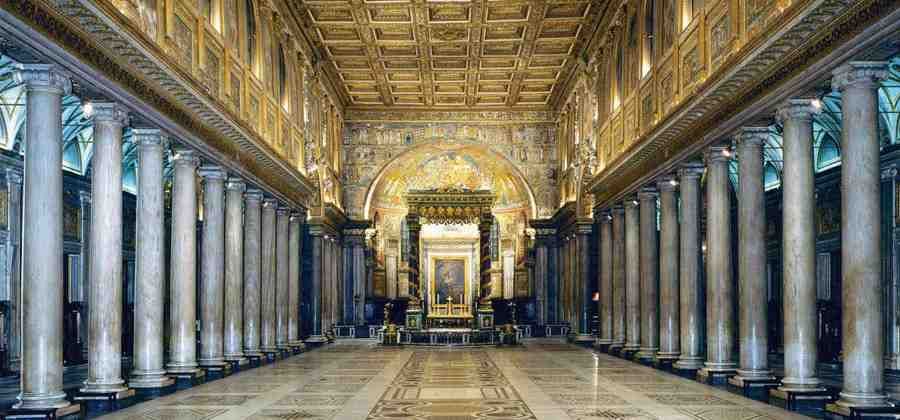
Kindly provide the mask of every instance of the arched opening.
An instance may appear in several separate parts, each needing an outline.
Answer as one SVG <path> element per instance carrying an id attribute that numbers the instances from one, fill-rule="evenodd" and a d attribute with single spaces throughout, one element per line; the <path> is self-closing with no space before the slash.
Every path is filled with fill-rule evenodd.
<path id="1" fill-rule="evenodd" d="M 655 54 L 655 17 L 656 7 L 655 0 L 646 0 L 644 5 L 643 16 L 643 20 L 644 34 L 642 46 L 641 73 L 642 78 L 649 74 L 652 68 Z"/>
<path id="2" fill-rule="evenodd" d="M 245 27 L 245 47 L 244 51 L 246 63 L 255 74 L 257 73 L 257 44 L 258 40 L 257 23 L 254 3 L 253 0 L 245 0 L 244 5 Z"/>
<path id="3" fill-rule="evenodd" d="M 832 167 L 840 163 L 840 148 L 838 144 L 831 135 L 825 134 L 819 145 L 819 146 L 816 158 L 816 170 L 819 171 Z"/>
<path id="4" fill-rule="evenodd" d="M 288 88 L 288 73 L 285 53 L 284 52 L 284 47 L 280 42 L 278 46 L 277 65 L 278 87 L 278 97 L 281 102 L 282 108 L 289 112 L 290 104 L 290 100 Z"/>
<path id="5" fill-rule="evenodd" d="M 632 12 L 629 21 L 627 36 L 627 43 L 625 48 L 627 72 L 627 76 L 625 79 L 625 87 L 623 95 L 623 100 L 627 98 L 636 87 L 639 74 L 638 61 L 639 63 L 639 38 L 638 17 L 636 12 Z"/>

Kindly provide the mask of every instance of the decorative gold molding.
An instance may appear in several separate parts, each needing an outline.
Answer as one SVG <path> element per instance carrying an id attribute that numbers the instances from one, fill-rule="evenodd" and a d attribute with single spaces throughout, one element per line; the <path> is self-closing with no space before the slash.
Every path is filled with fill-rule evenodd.
<path id="1" fill-rule="evenodd" d="M 434 110 L 394 109 L 373 110 L 356 108 L 347 108 L 345 112 L 345 123 L 369 122 L 373 123 L 388 122 L 436 122 L 447 123 L 451 122 L 489 124 L 532 123 L 540 123 L 555 124 L 557 113 L 546 110 L 520 111 L 490 110 L 448 110 L 444 111 Z"/>

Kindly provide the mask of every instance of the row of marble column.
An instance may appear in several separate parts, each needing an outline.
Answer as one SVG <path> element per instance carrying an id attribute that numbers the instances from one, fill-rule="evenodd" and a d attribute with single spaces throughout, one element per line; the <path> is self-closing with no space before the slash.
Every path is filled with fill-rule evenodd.
<path id="1" fill-rule="evenodd" d="M 200 158 L 191 150 L 175 150 L 172 156 L 174 170 L 171 203 L 170 263 L 167 268 L 163 174 L 167 137 L 157 129 L 133 128 L 133 140 L 138 150 L 138 171 L 133 370 L 127 384 L 121 371 L 123 306 L 122 257 L 123 220 L 122 209 L 122 135 L 129 113 L 118 104 L 97 102 L 85 111 L 93 119 L 92 202 L 88 259 L 89 273 L 88 378 L 80 392 L 87 394 L 119 393 L 130 388 L 157 388 L 172 385 L 172 376 L 202 376 L 203 369 L 223 368 L 228 362 L 242 362 L 246 357 L 301 346 L 299 322 L 301 224 L 305 214 L 280 206 L 275 199 L 265 198 L 261 190 L 246 189 L 245 183 L 214 164 L 198 168 Z M 69 78 L 51 64 L 21 65 L 15 75 L 27 90 L 22 239 L 22 389 L 16 409 L 51 409 L 69 406 L 63 387 L 63 227 L 61 99 L 72 89 Z M 197 277 L 197 173 L 203 180 L 201 264 L 199 283 Z M 169 271 L 169 349 L 163 349 L 166 267 Z M 196 329 L 198 288 L 200 295 L 200 348 L 198 357 Z"/>
<path id="2" fill-rule="evenodd" d="M 769 127 L 745 127 L 736 136 L 739 161 L 737 262 L 732 261 L 732 224 L 728 166 L 734 152 L 726 146 L 712 146 L 705 152 L 706 194 L 705 297 L 701 276 L 702 263 L 700 225 L 702 163 L 686 163 L 676 172 L 639 191 L 637 195 L 600 212 L 599 327 L 598 345 L 637 352 L 636 357 L 651 360 L 671 360 L 678 369 L 700 370 L 701 374 L 734 374 L 745 381 L 773 377 L 767 361 L 768 337 L 763 151 Z M 833 71 L 832 86 L 842 94 L 842 215 L 841 219 L 843 348 L 843 387 L 838 406 L 884 406 L 883 377 L 883 330 L 882 320 L 880 176 L 877 113 L 878 82 L 885 77 L 886 62 L 851 62 Z M 780 388 L 788 393 L 821 390 L 816 370 L 817 356 L 813 139 L 812 118 L 820 106 L 815 99 L 799 98 L 787 100 L 775 113 L 783 125 L 783 283 L 785 371 Z M 738 263 L 738 291 L 732 278 L 732 266 Z M 657 197 L 661 215 L 657 238 Z"/>

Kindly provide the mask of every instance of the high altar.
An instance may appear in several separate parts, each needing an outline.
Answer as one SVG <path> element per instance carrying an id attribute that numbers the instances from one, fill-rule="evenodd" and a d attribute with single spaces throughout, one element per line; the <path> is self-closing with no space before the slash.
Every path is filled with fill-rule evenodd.
<path id="1" fill-rule="evenodd" d="M 491 210 L 495 195 L 489 191 L 473 190 L 440 189 L 411 191 L 404 196 L 408 207 L 406 222 L 409 233 L 409 280 L 410 300 L 406 316 L 406 330 L 422 330 L 452 328 L 479 329 L 493 328 L 493 312 L 487 297 L 491 296 L 490 236 L 493 220 Z"/>

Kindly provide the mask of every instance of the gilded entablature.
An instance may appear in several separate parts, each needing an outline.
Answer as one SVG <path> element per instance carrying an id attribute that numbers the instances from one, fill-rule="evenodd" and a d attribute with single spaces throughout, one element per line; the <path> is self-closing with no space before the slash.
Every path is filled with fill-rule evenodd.
<path id="1" fill-rule="evenodd" d="M 529 195 L 533 195 L 535 217 L 550 217 L 556 204 L 557 155 L 553 126 L 549 124 L 535 124 L 515 123 L 505 125 L 465 123 L 366 123 L 356 122 L 345 125 L 342 175 L 344 207 L 349 217 L 357 219 L 366 218 L 367 195 L 372 195 L 371 205 L 388 209 L 395 208 L 405 213 L 402 195 L 407 188 L 427 188 L 452 187 L 473 189 L 488 188 L 498 194 L 495 210 L 526 208 L 532 212 Z M 379 189 L 373 194 L 369 194 L 372 188 Z M 380 186 L 372 186 L 377 180 Z"/>
<path id="2" fill-rule="evenodd" d="M 561 2 L 542 0 L 523 2 L 513 0 L 421 1 L 400 0 L 386 1 L 356 0 L 323 1 L 319 0 L 292 0 L 291 4 L 320 54 L 327 62 L 342 88 L 348 105 L 400 106 L 425 108 L 512 107 L 546 108 L 560 92 L 563 83 L 578 65 L 578 56 L 591 35 L 602 7 L 592 1 L 575 1 Z"/>

